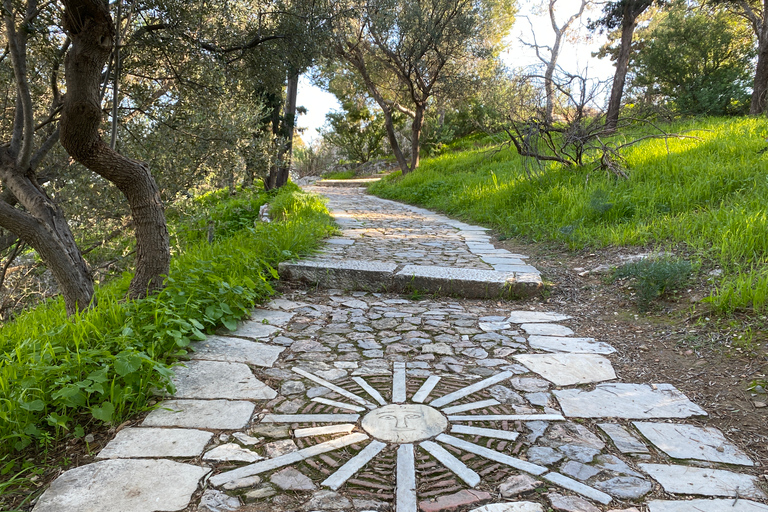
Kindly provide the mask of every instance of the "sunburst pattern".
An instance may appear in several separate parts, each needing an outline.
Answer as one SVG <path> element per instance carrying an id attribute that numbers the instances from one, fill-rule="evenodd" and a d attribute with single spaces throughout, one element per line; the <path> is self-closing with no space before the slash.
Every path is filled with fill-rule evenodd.
<path id="1" fill-rule="evenodd" d="M 266 414 L 261 423 L 323 423 L 327 426 L 293 429 L 295 438 L 346 434 L 334 439 L 316 444 L 282 456 L 259 462 L 214 476 L 210 482 L 217 486 L 242 478 L 267 472 L 328 452 L 368 442 L 360 451 L 324 480 L 320 485 L 336 491 L 389 445 L 397 446 L 396 469 L 396 512 L 417 512 L 415 456 L 415 446 L 420 447 L 473 489 L 481 483 L 481 476 L 449 452 L 444 446 L 471 453 L 533 475 L 603 503 L 612 501 L 609 495 L 546 468 L 460 438 L 452 434 L 465 434 L 514 441 L 519 434 L 505 430 L 477 427 L 461 424 L 466 422 L 515 420 L 526 421 L 564 421 L 564 416 L 557 414 L 460 414 L 501 404 L 497 400 L 491 399 L 456 405 L 451 405 L 468 396 L 512 377 L 513 372 L 502 372 L 442 396 L 428 400 L 442 377 L 430 375 L 414 395 L 408 401 L 405 363 L 396 362 L 393 369 L 391 402 L 387 402 L 380 392 L 361 377 L 352 378 L 369 397 L 361 396 L 300 368 L 292 368 L 294 372 L 338 394 L 348 401 L 337 401 L 315 396 L 313 401 L 350 412 L 350 414 Z"/>

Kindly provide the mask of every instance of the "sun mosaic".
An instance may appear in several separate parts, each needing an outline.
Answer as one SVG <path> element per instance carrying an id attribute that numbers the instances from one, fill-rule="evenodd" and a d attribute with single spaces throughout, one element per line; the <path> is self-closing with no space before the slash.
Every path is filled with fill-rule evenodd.
<path id="1" fill-rule="evenodd" d="M 483 477 L 445 448 L 458 449 L 538 477 L 603 503 L 612 501 L 607 494 L 541 466 L 457 437 L 461 434 L 514 441 L 519 434 L 513 431 L 467 425 L 473 422 L 517 421 L 564 421 L 561 414 L 473 414 L 471 412 L 501 404 L 496 399 L 489 399 L 454 405 L 471 395 L 513 377 L 513 372 L 502 372 L 441 396 L 430 398 L 442 377 L 431 374 L 409 400 L 406 390 L 406 363 L 396 362 L 393 367 L 391 400 L 387 401 L 378 390 L 361 377 L 352 377 L 368 396 L 361 396 L 300 368 L 292 368 L 293 372 L 340 395 L 339 401 L 316 396 L 312 400 L 350 413 L 326 414 L 267 414 L 261 419 L 261 423 L 294 424 L 324 424 L 314 427 L 293 429 L 293 436 L 298 439 L 341 434 L 341 436 L 293 452 L 216 475 L 209 480 L 214 486 L 222 486 L 240 479 L 261 474 L 330 452 L 356 445 L 364 447 L 321 482 L 321 486 L 335 491 L 344 485 L 387 447 L 392 445 L 396 450 L 395 489 L 395 507 L 398 512 L 416 512 L 418 508 L 415 447 L 421 448 L 470 487 L 475 489 L 481 482 Z"/>

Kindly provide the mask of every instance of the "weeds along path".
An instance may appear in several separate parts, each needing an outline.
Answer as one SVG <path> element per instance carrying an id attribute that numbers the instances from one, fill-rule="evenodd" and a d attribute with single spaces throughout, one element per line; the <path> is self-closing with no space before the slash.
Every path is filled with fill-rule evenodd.
<path id="1" fill-rule="evenodd" d="M 233 331 L 198 342 L 190 362 L 175 371 L 176 393 L 148 415 L 122 427 L 89 464 L 64 472 L 35 503 L 35 512 L 192 510 L 196 511 L 393 510 L 401 512 L 465 510 L 511 512 L 641 510 L 653 512 L 723 511 L 768 512 L 764 473 L 765 464 L 707 424 L 707 412 L 668 382 L 625 382 L 611 364 L 618 355 L 610 339 L 592 339 L 567 315 L 531 300 L 523 307 L 493 292 L 482 297 L 463 271 L 506 275 L 507 291 L 519 274 L 539 276 L 530 268 L 511 270 L 500 266 L 524 266 L 523 258 L 494 248 L 482 228 L 465 225 L 424 210 L 368 198 L 353 190 L 327 190 L 332 211 L 343 229 L 306 268 L 326 268 L 333 279 L 315 279 L 312 284 L 284 283 L 282 293 Z M 405 295 L 379 289 L 401 289 L 396 276 L 409 266 L 411 289 Z M 465 286 L 475 298 L 459 297 Z M 311 281 L 322 272 L 300 274 Z M 373 282 L 365 270 L 379 272 Z M 300 272 L 293 266 L 280 272 Z"/>

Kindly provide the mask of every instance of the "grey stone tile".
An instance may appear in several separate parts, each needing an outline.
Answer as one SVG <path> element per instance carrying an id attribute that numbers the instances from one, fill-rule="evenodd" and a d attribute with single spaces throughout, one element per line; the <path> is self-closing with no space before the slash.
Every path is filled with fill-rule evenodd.
<path id="1" fill-rule="evenodd" d="M 577 354 L 561 353 L 559 354 L 525 354 L 513 356 L 517 361 L 557 386 L 566 386 L 598 382 L 615 379 L 616 375 L 609 360 L 599 355 L 593 354 Z"/>
<path id="2" fill-rule="evenodd" d="M 558 336 L 551 336 L 533 335 L 528 337 L 528 343 L 531 348 L 551 352 L 584 353 L 602 354 L 607 355 L 617 351 L 607 343 L 597 342 L 592 338 L 573 338 Z"/>
<path id="3" fill-rule="evenodd" d="M 714 428 L 705 428 L 682 424 L 639 422 L 634 422 L 634 426 L 654 445 L 671 457 L 678 459 L 693 459 L 730 464 L 750 466 L 754 465 L 753 461 L 733 444 L 727 441 L 721 432 Z"/>
<path id="4" fill-rule="evenodd" d="M 254 377 L 249 367 L 242 363 L 234 363 L 214 361 L 188 361 L 185 367 L 174 367 L 175 376 L 173 382 L 176 387 L 176 398 L 214 399 L 255 400 L 271 399 L 277 396 L 276 391 Z"/>
<path id="5" fill-rule="evenodd" d="M 255 407 L 254 403 L 243 401 L 215 400 L 169 400 L 163 402 L 144 419 L 142 426 L 146 427 L 167 427 L 200 428 L 216 430 L 232 430 L 244 428 L 250 420 Z"/>
<path id="6" fill-rule="evenodd" d="M 68 470 L 58 477 L 42 495 L 34 508 L 34 512 L 113 512 L 117 511 L 150 512 L 161 510 L 173 511 L 184 509 L 189 503 L 191 497 L 198 487 L 198 483 L 211 469 L 165 460 L 114 459 L 102 461 Z"/>
<path id="7" fill-rule="evenodd" d="M 525 323 L 520 326 L 527 334 L 541 336 L 570 336 L 575 333 L 569 328 L 558 324 L 550 323 Z"/>
<path id="8" fill-rule="evenodd" d="M 670 493 L 712 496 L 724 496 L 734 498 L 739 497 L 766 500 L 766 495 L 758 486 L 758 478 L 751 475 L 741 474 L 724 470 L 677 465 L 649 464 L 640 464 L 640 468 L 661 484 L 665 491 Z"/>
<path id="9" fill-rule="evenodd" d="M 631 434 L 621 425 L 613 423 L 600 423 L 598 425 L 611 439 L 619 451 L 623 453 L 649 453 L 648 447 L 641 441 Z"/>
<path id="10" fill-rule="evenodd" d="M 592 391 L 585 391 L 578 389 L 556 390 L 554 393 L 564 414 L 569 417 L 642 419 L 653 418 L 682 418 L 701 415 L 707 415 L 705 411 L 689 400 L 673 386 L 668 384 L 656 384 L 655 388 L 645 384 L 608 383 L 599 385 Z"/>
<path id="11" fill-rule="evenodd" d="M 693 500 L 678 501 L 664 500 L 652 500 L 647 503 L 649 512 L 753 512 L 768 512 L 768 505 L 758 503 L 750 500 L 716 499 L 697 499 Z"/>
<path id="12" fill-rule="evenodd" d="M 217 336 L 212 336 L 203 341 L 192 343 L 191 347 L 194 351 L 191 358 L 197 360 L 208 360 L 245 363 L 255 366 L 266 367 L 271 367 L 285 348 L 236 338 Z"/>
<path id="13" fill-rule="evenodd" d="M 175 428 L 125 428 L 116 434 L 115 438 L 106 445 L 97 456 L 98 459 L 162 457 L 183 457 L 192 458 L 201 455 L 205 447 L 212 438 L 213 433 L 199 430 Z"/>
<path id="14" fill-rule="evenodd" d="M 511 311 L 507 321 L 514 323 L 520 324 L 529 323 L 556 322 L 566 320 L 571 318 L 570 316 L 563 314 L 552 312 L 524 311 Z"/>

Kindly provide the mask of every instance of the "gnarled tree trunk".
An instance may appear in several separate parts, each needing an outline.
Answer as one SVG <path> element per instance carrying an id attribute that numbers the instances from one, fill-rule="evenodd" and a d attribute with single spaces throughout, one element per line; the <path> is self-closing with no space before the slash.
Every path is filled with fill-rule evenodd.
<path id="1" fill-rule="evenodd" d="M 102 118 L 99 89 L 103 69 L 112 49 L 115 35 L 115 28 L 106 4 L 101 0 L 65 0 L 64 27 L 73 42 L 65 60 L 65 73 L 67 88 L 61 119 L 61 143 L 74 159 L 116 185 L 128 201 L 134 222 L 137 248 L 136 273 L 128 290 L 131 298 L 143 297 L 163 287 L 163 276 L 168 274 L 170 261 L 169 239 L 159 190 L 146 164 L 123 156 L 113 150 L 102 140 L 99 129 Z"/>
<path id="2" fill-rule="evenodd" d="M 636 25 L 636 17 L 632 15 L 630 7 L 625 7 L 625 11 L 621 27 L 621 39 L 618 57 L 616 63 L 616 68 L 607 110 L 605 127 L 607 131 L 615 131 L 617 127 L 623 93 L 631 52 L 632 39 Z"/>

